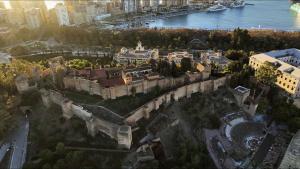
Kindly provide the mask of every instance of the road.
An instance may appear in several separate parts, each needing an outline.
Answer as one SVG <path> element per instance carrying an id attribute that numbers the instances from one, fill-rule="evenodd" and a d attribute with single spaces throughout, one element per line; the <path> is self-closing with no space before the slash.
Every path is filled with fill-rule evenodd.
<path id="1" fill-rule="evenodd" d="M 20 169 L 25 162 L 26 158 L 27 146 L 27 142 L 29 127 L 29 119 L 25 117 L 25 114 L 20 120 L 18 124 L 18 128 L 17 126 L 10 135 L 5 140 L 3 145 L 7 144 L 8 145 L 12 145 L 13 151 L 10 163 L 10 169 Z M 2 151 L 1 150 L 0 153 L 0 157 L 2 153 Z"/>
<path id="2" fill-rule="evenodd" d="M 2 161 L 6 153 L 10 146 L 10 144 L 3 144 L 3 145 L 0 149 L 0 163 Z"/>

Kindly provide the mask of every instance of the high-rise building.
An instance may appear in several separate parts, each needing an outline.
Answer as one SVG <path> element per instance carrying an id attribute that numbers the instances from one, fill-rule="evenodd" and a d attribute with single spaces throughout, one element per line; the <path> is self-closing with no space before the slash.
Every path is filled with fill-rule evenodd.
<path id="1" fill-rule="evenodd" d="M 187 0 L 162 0 L 162 4 L 169 7 L 172 6 L 187 6 Z"/>
<path id="2" fill-rule="evenodd" d="M 5 3 L 4 2 L 0 2 L 0 8 L 5 9 L 6 9 Z"/>
<path id="3" fill-rule="evenodd" d="M 33 29 L 39 28 L 41 25 L 43 21 L 42 18 L 41 14 L 41 10 L 38 8 L 30 8 L 32 9 L 28 9 L 24 10 L 24 12 L 28 28 Z"/>
<path id="4" fill-rule="evenodd" d="M 142 7 L 150 7 L 150 0 L 142 0 Z"/>
<path id="5" fill-rule="evenodd" d="M 136 0 L 122 0 L 122 3 L 123 9 L 126 13 L 130 13 L 135 12 L 137 11 L 136 4 Z"/>
<path id="6" fill-rule="evenodd" d="M 0 22 L 5 22 L 6 18 L 6 16 L 5 11 L 7 10 L 3 9 L 0 9 Z"/>
<path id="7" fill-rule="evenodd" d="M 79 3 L 82 3 L 93 2 L 93 0 L 79 0 Z"/>
<path id="8" fill-rule="evenodd" d="M 52 24 L 57 24 L 58 26 L 58 21 L 57 17 L 56 10 L 57 9 L 53 8 L 49 10 L 49 22 Z"/>
<path id="9" fill-rule="evenodd" d="M 70 12 L 69 14 L 70 22 L 71 24 L 80 25 L 84 23 L 84 17 L 82 13 L 76 12 Z"/>
<path id="10" fill-rule="evenodd" d="M 5 11 L 6 18 L 6 22 L 10 24 L 12 24 L 18 26 L 24 25 L 26 22 L 26 21 L 23 9 L 9 9 Z"/>
<path id="11" fill-rule="evenodd" d="M 56 11 L 57 19 L 59 27 L 60 26 L 65 25 L 69 25 L 70 23 L 69 24 L 69 19 L 68 12 L 66 6 L 65 7 L 62 3 L 58 3 L 58 5 L 57 3 L 55 7 Z"/>
<path id="12" fill-rule="evenodd" d="M 34 8 L 38 8 L 42 6 L 45 6 L 45 1 L 41 0 L 32 1 L 26 0 L 21 0 L 20 2 L 19 0 L 20 7 L 23 8 L 27 9 Z"/>
<path id="13" fill-rule="evenodd" d="M 20 8 L 20 1 L 18 0 L 9 0 L 10 5 L 12 9 L 16 9 Z"/>
<path id="14" fill-rule="evenodd" d="M 151 8 L 152 7 L 160 5 L 159 4 L 159 0 L 151 0 L 150 3 Z"/>
<path id="15" fill-rule="evenodd" d="M 69 6 L 76 5 L 79 3 L 79 0 L 65 0 L 63 1 L 65 6 Z"/>

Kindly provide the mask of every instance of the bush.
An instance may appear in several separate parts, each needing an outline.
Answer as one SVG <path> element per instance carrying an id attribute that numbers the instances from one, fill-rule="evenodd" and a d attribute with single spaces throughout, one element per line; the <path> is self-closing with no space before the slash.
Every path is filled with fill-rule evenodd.
<path id="1" fill-rule="evenodd" d="M 59 120 L 61 125 L 63 125 L 66 121 L 67 120 L 63 117 L 62 116 Z"/>
<path id="2" fill-rule="evenodd" d="M 8 52 L 13 56 L 18 56 L 27 55 L 31 54 L 30 50 L 26 47 L 22 46 L 15 46 L 11 48 L 11 50 L 10 48 Z"/>
<path id="3" fill-rule="evenodd" d="M 28 161 L 30 162 L 27 162 L 23 165 L 22 169 L 36 169 L 37 167 L 37 166 L 34 162 Z"/>
<path id="4" fill-rule="evenodd" d="M 296 117 L 294 118 L 293 118 L 288 121 L 288 125 L 291 131 L 291 132 L 296 133 L 300 128 L 300 117 Z"/>

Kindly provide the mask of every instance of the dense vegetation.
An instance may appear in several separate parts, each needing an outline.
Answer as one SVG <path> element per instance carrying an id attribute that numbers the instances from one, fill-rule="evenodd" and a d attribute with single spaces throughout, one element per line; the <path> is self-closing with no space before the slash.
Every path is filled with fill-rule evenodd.
<path id="1" fill-rule="evenodd" d="M 31 63 L 27 61 L 21 60 L 15 60 L 13 59 L 11 63 L 12 64 L 0 64 L 0 120 L 0 138 L 4 138 L 3 137 L 8 131 L 10 127 L 10 118 L 14 117 L 15 114 L 19 111 L 18 108 L 18 104 L 22 104 L 22 100 L 20 96 L 17 95 L 17 89 L 15 83 L 15 77 L 19 75 L 20 74 L 25 74 L 29 76 L 30 76 L 30 68 L 36 65 L 35 63 Z M 36 97 L 35 93 L 30 94 L 23 97 L 25 97 L 27 102 L 32 102 L 33 104 Z"/>
<path id="2" fill-rule="evenodd" d="M 138 40 L 142 41 L 146 48 L 158 48 L 162 51 L 166 51 L 170 49 L 185 49 L 189 48 L 198 49 L 216 49 L 229 50 L 227 49 L 243 50 L 247 52 L 253 51 L 262 52 L 278 49 L 293 48 L 300 48 L 300 36 L 298 32 L 286 32 L 264 31 L 251 30 L 251 31 L 240 29 L 239 28 L 231 32 L 218 30 L 208 31 L 210 30 L 192 29 L 166 29 L 162 30 L 154 29 L 147 29 L 143 28 L 131 30 L 100 30 L 96 28 L 92 28 L 88 29 L 76 27 L 60 27 L 53 25 L 43 25 L 40 29 L 35 31 L 24 28 L 17 31 L 12 30 L 10 34 L 5 36 L 0 36 L 0 47 L 1 47 L 40 38 L 43 40 L 53 37 L 60 42 L 73 44 L 85 48 L 92 46 L 117 47 L 123 47 L 121 46 L 131 47 L 135 46 Z M 194 39 L 198 39 L 202 42 L 199 44 L 189 43 Z"/>

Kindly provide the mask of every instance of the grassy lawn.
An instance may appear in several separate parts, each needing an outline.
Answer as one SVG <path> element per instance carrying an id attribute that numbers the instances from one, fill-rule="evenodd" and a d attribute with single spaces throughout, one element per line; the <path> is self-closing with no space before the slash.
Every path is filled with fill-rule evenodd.
<path id="1" fill-rule="evenodd" d="M 155 98 L 153 98 L 150 93 L 146 93 L 148 94 L 136 94 L 135 97 L 131 96 L 124 96 L 113 100 L 111 99 L 104 100 L 104 101 L 100 103 L 100 105 L 105 107 L 120 115 L 120 116 L 124 116 L 143 105 Z"/>
<path id="2" fill-rule="evenodd" d="M 75 90 L 69 91 L 71 90 L 64 90 L 63 92 L 62 90 L 63 95 L 67 98 L 71 100 L 75 103 L 93 104 L 95 104 L 103 100 L 104 99 L 100 96 L 96 95 L 90 95 L 89 93 L 81 91 L 80 92 Z"/>
<path id="3" fill-rule="evenodd" d="M 220 123 L 219 119 L 227 114 L 240 110 L 236 103 L 236 100 L 232 94 L 224 87 L 219 89 L 216 91 L 209 91 L 202 93 L 194 93 L 191 98 L 186 98 L 184 97 L 179 100 L 179 102 L 175 102 L 173 106 L 169 110 L 173 112 L 178 116 L 183 119 L 193 127 L 198 128 L 218 128 Z"/>

